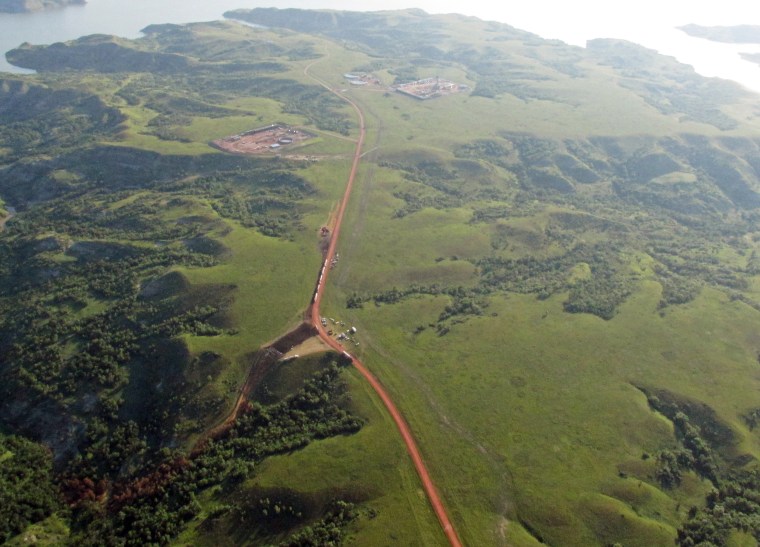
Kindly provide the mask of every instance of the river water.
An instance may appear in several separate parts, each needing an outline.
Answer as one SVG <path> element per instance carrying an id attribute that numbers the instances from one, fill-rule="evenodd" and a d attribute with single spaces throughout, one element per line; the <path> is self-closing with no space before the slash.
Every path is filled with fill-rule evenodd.
<path id="1" fill-rule="evenodd" d="M 89 0 L 87 5 L 31 14 L 0 14 L 0 53 L 26 42 L 41 44 L 70 40 L 85 35 L 99 33 L 134 38 L 139 36 L 142 28 L 153 23 L 181 23 L 219 19 L 225 11 L 238 8 L 268 7 L 274 4 L 281 7 L 376 10 L 405 8 L 413 5 L 432 13 L 456 12 L 504 22 L 548 38 L 555 38 L 582 47 L 586 40 L 596 38 L 623 38 L 657 50 L 693 66 L 700 74 L 735 80 L 753 90 L 760 91 L 760 66 L 741 60 L 740 52 L 760 53 L 760 45 L 719 44 L 688 36 L 674 27 L 689 23 L 710 25 L 719 24 L 760 24 L 760 8 L 748 6 L 746 0 L 723 0 L 719 3 L 687 3 L 681 0 L 625 0 L 618 2 L 603 0 L 578 0 L 571 2 L 552 0 L 500 3 L 482 0 L 364 0 L 359 8 L 354 0 L 286 0 L 282 2 L 253 0 Z M 23 72 L 7 63 L 3 55 L 0 59 L 0 71 Z"/>

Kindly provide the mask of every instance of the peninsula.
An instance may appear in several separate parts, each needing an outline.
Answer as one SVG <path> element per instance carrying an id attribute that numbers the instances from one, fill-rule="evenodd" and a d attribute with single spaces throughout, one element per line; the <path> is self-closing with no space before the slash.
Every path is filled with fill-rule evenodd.
<path id="1" fill-rule="evenodd" d="M 760 25 L 711 26 L 703 26 L 690 24 L 678 28 L 691 36 L 708 40 L 715 42 L 733 44 L 760 44 Z M 740 53 L 741 57 L 745 60 L 753 63 L 760 64 L 760 54 L 756 53 Z"/>
<path id="2" fill-rule="evenodd" d="M 689 35 L 694 37 L 706 39 L 715 42 L 739 44 L 756 44 L 760 43 L 760 25 L 711 26 L 704 26 L 693 24 L 688 24 L 678 28 Z"/>

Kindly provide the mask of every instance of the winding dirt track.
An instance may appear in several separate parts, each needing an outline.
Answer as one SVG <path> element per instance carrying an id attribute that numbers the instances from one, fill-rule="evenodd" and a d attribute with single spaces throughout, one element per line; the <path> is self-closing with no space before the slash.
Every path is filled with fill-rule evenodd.
<path id="1" fill-rule="evenodd" d="M 461 547 L 461 542 L 450 520 L 429 473 L 409 427 L 402 415 L 393 402 L 389 394 L 378 380 L 359 359 L 348 353 L 336 340 L 329 336 L 321 323 L 320 305 L 330 268 L 329 266 L 335 254 L 344 215 L 351 193 L 354 181 L 362 156 L 362 151 L 366 133 L 364 114 L 357 104 L 349 98 L 336 91 L 317 78 L 309 74 L 308 70 L 314 63 L 304 69 L 305 74 L 352 106 L 359 119 L 359 137 L 356 144 L 351 170 L 337 215 L 329 247 L 323 263 L 311 308 L 311 321 L 322 339 L 332 348 L 350 358 L 354 366 L 370 384 L 382 401 L 393 419 L 402 437 L 429 500 L 452 547 Z"/>

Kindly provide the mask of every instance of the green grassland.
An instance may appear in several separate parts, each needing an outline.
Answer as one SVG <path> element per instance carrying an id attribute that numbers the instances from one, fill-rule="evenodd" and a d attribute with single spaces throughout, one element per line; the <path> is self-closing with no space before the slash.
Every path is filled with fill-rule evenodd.
<path id="1" fill-rule="evenodd" d="M 736 436 L 727 446 L 716 446 L 728 463 L 739 454 L 757 455 L 758 440 L 740 417 L 756 404 L 757 312 L 738 297 L 737 288 L 752 304 L 755 282 L 746 262 L 755 249 L 752 224 L 742 224 L 743 241 L 727 240 L 716 231 L 697 245 L 699 254 L 683 254 L 702 230 L 693 225 L 686 239 L 665 243 L 681 265 L 707 258 L 747 279 L 735 289 L 711 282 L 687 303 L 663 306 L 663 254 L 651 248 L 663 229 L 682 231 L 671 219 L 714 194 L 721 202 L 732 190 L 724 186 L 720 196 L 704 185 L 709 175 L 686 166 L 683 156 L 669 170 L 638 175 L 631 158 L 625 171 L 599 172 L 595 184 L 573 182 L 569 200 L 543 188 L 534 193 L 509 158 L 519 146 L 519 136 L 529 133 L 556 149 L 577 150 L 596 138 L 616 143 L 586 155 L 579 162 L 595 171 L 594 162 L 649 153 L 647 165 L 655 166 L 655 154 L 673 151 L 659 139 L 693 133 L 715 138 L 715 146 L 755 134 L 755 126 L 740 121 L 730 130 L 682 114 L 664 115 L 649 97 L 630 95 L 634 85 L 611 86 L 606 82 L 620 74 L 586 58 L 577 63 L 585 78 L 553 75 L 534 85 L 539 98 L 498 95 L 494 98 L 457 95 L 419 103 L 407 97 L 352 90 L 351 95 L 370 116 L 368 145 L 377 164 L 365 164 L 349 212 L 350 233 L 344 235 L 326 314 L 348 320 L 360 329 L 361 354 L 392 392 L 414 428 L 466 544 L 589 544 L 671 545 L 691 506 L 700 506 L 713 485 L 689 471 L 677 488 L 663 488 L 656 479 L 655 454 L 678 443 L 671 422 L 651 409 L 638 386 L 656 387 L 711 407 Z M 630 292 L 609 321 L 589 314 L 568 314 L 564 305 L 571 289 L 596 271 L 580 258 L 564 272 L 565 286 L 540 301 L 534 294 L 487 293 L 481 314 L 447 320 L 445 332 L 436 326 L 453 296 L 431 296 L 414 288 L 392 304 L 372 296 L 419 285 L 479 288 L 478 261 L 485 256 L 509 260 L 556 257 L 581 244 L 624 246 L 616 252 L 617 270 Z M 479 140 L 500 143 L 501 154 L 468 154 L 488 169 L 475 170 L 479 185 L 455 163 L 464 144 Z M 672 171 L 677 190 L 667 191 L 648 183 L 635 198 L 615 202 L 616 193 Z M 541 44 L 526 65 L 548 77 L 545 62 L 552 47 Z M 419 77 L 439 74 L 472 84 L 450 65 L 432 63 Z M 725 106 L 725 113 L 752 111 L 744 99 Z M 566 173 L 564 163 L 554 164 L 550 154 L 537 157 L 547 168 Z M 413 192 L 420 204 L 405 212 L 401 194 Z M 472 222 L 475 212 L 498 211 L 492 221 Z M 433 164 L 429 180 L 406 167 Z M 364 297 L 363 308 L 345 309 L 350 295 Z M 339 38 L 344 30 L 339 23 L 323 31 Z M 743 204 L 735 199 L 732 205 L 712 205 L 728 213 Z M 445 39 L 456 41 L 456 26 L 446 26 Z M 749 173 L 745 187 L 757 189 L 757 175 Z M 485 34 L 469 31 L 470 44 Z M 680 182 L 700 185 L 696 192 Z"/>
<path id="2" fill-rule="evenodd" d="M 250 411 L 215 441 L 191 452 L 197 441 L 226 417 L 261 348 L 300 323 L 321 264 L 319 233 L 341 199 L 358 133 L 353 109 L 327 90 L 339 89 L 359 105 L 367 120 L 367 140 L 322 313 L 357 326 L 357 352 L 387 387 L 411 426 L 460 535 L 466 545 L 668 545 L 700 538 L 727 545 L 751 544 L 760 534 L 751 505 L 760 446 L 757 430 L 760 285 L 760 169 L 756 97 L 730 83 L 701 78 L 687 67 L 632 44 L 603 39 L 582 50 L 498 24 L 453 15 L 432 17 L 415 10 L 375 14 L 254 9 L 229 15 L 267 28 L 225 22 L 151 26 L 140 41 L 94 36 L 51 47 L 23 45 L 8 58 L 40 73 L 0 80 L 0 204 L 18 209 L 0 236 L 0 425 L 48 446 L 59 477 L 40 481 L 64 496 L 2 531 L 17 542 L 33 534 L 44 542 L 89 544 L 99 538 L 181 545 L 287 544 L 322 532 L 354 545 L 441 545 L 445 541 L 393 424 L 368 386 L 349 368 L 324 381 L 331 357 L 320 355 L 276 362 L 252 396 Z M 212 140 L 275 122 L 292 124 L 317 136 L 275 157 L 250 158 L 222 153 L 208 145 Z M 462 92 L 421 102 L 391 90 L 391 83 L 436 76 L 469 86 Z M 382 85 L 351 88 L 342 75 L 350 71 L 375 73 Z M 734 481 L 745 481 L 749 509 L 738 515 Z M 0 449 L 0 469 L 14 459 Z"/>
<path id="3" fill-rule="evenodd" d="M 497 317 L 479 318 L 453 328 L 444 338 L 429 330 L 414 336 L 413 331 L 424 317 L 433 319 L 446 302 L 424 300 L 353 313 L 352 318 L 366 333 L 364 355 L 396 395 L 419 436 L 427 458 L 442 479 L 441 486 L 462 527 L 460 532 L 468 543 L 498 542 L 502 518 L 527 522 L 549 542 L 581 544 L 622 539 L 612 523 L 609 537 L 599 537 L 586 513 L 584 499 L 601 500 L 604 494 L 650 487 L 652 467 L 639 465 L 642 453 L 652 453 L 674 442 L 671 427 L 648 410 L 645 399 L 632 385 L 641 382 L 664 387 L 709 404 L 741 431 L 747 431 L 736 417 L 753 404 L 755 386 L 746 380 L 754 376 L 756 344 L 746 343 L 753 335 L 746 322 L 755 311 L 731 309 L 719 311 L 727 302 L 716 295 L 705 296 L 664 320 L 656 315 L 658 288 L 652 283 L 609 324 L 595 318 L 567 318 L 556 298 L 539 305 L 530 297 L 493 298 L 487 310 Z M 696 503 L 709 487 L 702 481 L 691 493 L 678 491 L 632 503 L 636 512 L 626 524 L 637 530 L 625 544 L 667 544 L 684 510 Z M 757 439 L 745 433 L 742 450 L 751 453 L 757 450 Z M 661 529 L 658 542 L 639 534 L 652 527 Z M 596 502 L 591 517 L 616 522 L 595 513 L 606 506 Z M 704 335 L 721 324 L 721 338 Z M 720 398 L 721 391 L 731 393 L 730 399 Z M 715 378 L 708 386 L 702 378 Z"/>

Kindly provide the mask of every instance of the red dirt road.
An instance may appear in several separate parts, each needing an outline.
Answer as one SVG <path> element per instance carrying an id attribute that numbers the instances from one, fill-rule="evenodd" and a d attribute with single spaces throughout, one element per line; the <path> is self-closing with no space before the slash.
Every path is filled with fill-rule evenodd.
<path id="1" fill-rule="evenodd" d="M 361 159 L 366 132 L 363 112 L 352 100 L 337 92 L 316 78 L 309 76 L 351 105 L 358 115 L 360 133 L 356 146 L 352 166 L 342 200 L 339 207 L 329 247 L 320 274 L 311 309 L 311 321 L 322 339 L 335 350 L 349 357 L 356 368 L 370 384 L 382 401 L 393 419 L 402 437 L 429 500 L 452 547 L 461 547 L 461 542 L 450 520 L 420 453 L 415 440 L 408 425 L 385 389 L 376 377 L 355 357 L 349 354 L 335 339 L 328 335 L 321 323 L 320 305 L 329 271 L 331 262 L 334 257 L 344 215 L 350 196 L 355 178 Z M 311 64 L 304 71 L 307 75 Z"/>

